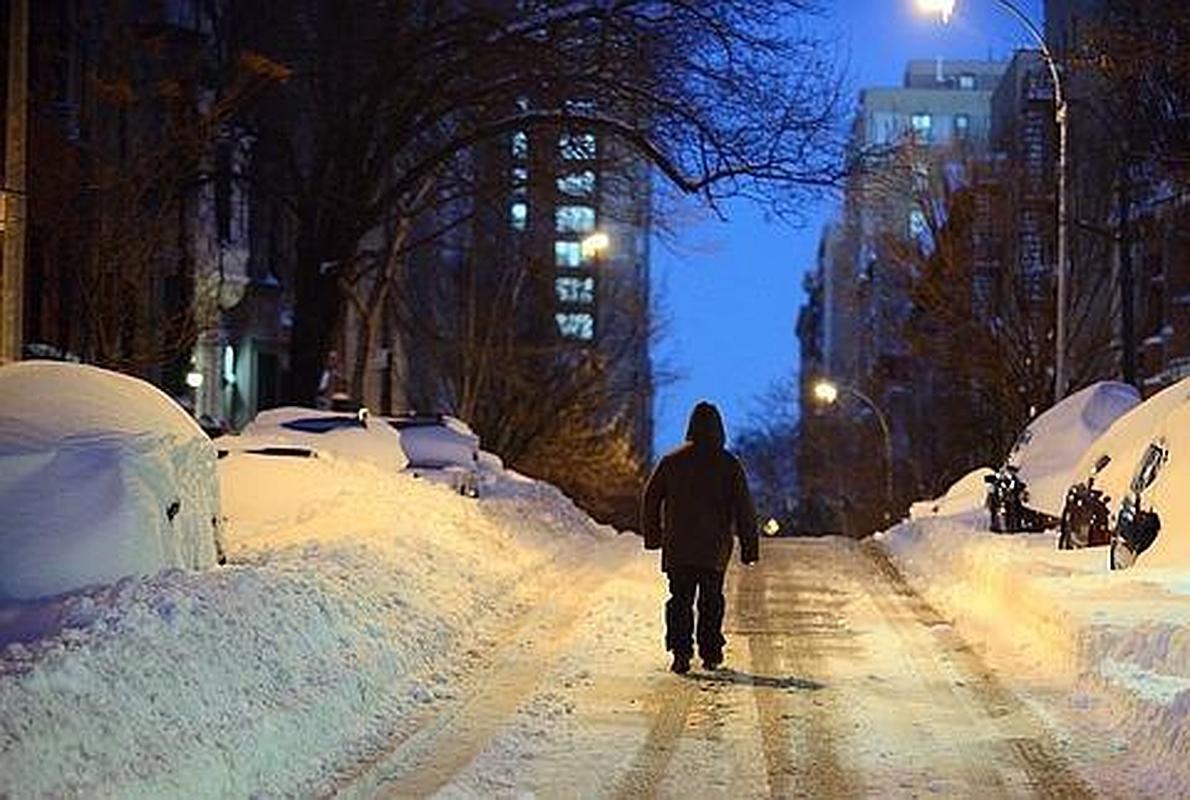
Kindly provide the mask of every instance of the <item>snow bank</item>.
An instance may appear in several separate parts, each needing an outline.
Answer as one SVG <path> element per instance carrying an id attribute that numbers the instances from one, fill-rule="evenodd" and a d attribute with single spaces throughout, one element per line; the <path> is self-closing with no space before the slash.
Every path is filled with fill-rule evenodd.
<path id="1" fill-rule="evenodd" d="M 333 787 L 337 769 L 367 756 L 462 680 L 476 652 L 492 645 L 544 576 L 564 574 L 550 564 L 590 562 L 614 533 L 594 523 L 554 488 L 510 473 L 495 474 L 478 502 L 360 459 L 272 457 L 233 452 L 218 463 L 228 521 L 229 566 L 203 574 L 168 572 L 32 607 L 0 607 L 0 635 L 19 629 L 22 614 L 43 624 L 36 636 L 0 649 L 0 796 L 323 796 Z"/>
<path id="2" fill-rule="evenodd" d="M 1076 735 L 1083 730 L 1089 740 L 1120 741 L 1124 766 L 1165 782 L 1145 788 L 1148 796 L 1190 796 L 1190 638 L 1190 581 L 1184 568 L 1154 568 L 1141 561 L 1129 572 L 1110 572 L 1106 548 L 1058 551 L 1053 533 L 1005 536 L 986 533 L 986 513 L 907 522 L 876 536 L 916 588 L 958 627 L 967 640 L 982 646 L 988 660 L 1001 670 L 1057 691 L 1064 699 L 1060 721 Z M 1092 772 L 1096 786 L 1112 786 L 1114 764 L 1075 764 Z M 1146 772 L 1145 764 L 1162 765 Z"/>
<path id="3" fill-rule="evenodd" d="M 1017 467 L 1019 476 L 1028 488 L 1027 506 L 1055 517 L 1060 517 L 1068 488 L 1082 478 L 1076 472 L 1080 459 L 1096 439 L 1118 418 L 1141 401 L 1133 386 L 1113 381 L 1105 381 L 1093 384 L 1065 398 L 1043 413 L 1027 426 L 1018 445 L 1009 456 L 1008 465 Z"/>
<path id="4" fill-rule="evenodd" d="M 204 568 L 214 565 L 220 511 L 214 447 L 196 423 L 168 396 L 144 381 L 91 366 L 70 363 L 30 361 L 0 367 L 0 505 L 5 511 L 0 535 L 0 598 L 31 599 L 115 581 L 130 575 L 147 575 L 169 567 Z"/>
<path id="5" fill-rule="evenodd" d="M 946 516 L 971 513 L 985 507 L 988 489 L 987 478 L 995 474 L 990 468 L 982 467 L 971 471 L 957 481 L 939 498 L 913 503 L 910 509 L 910 519 L 919 519 L 934 516 Z"/>

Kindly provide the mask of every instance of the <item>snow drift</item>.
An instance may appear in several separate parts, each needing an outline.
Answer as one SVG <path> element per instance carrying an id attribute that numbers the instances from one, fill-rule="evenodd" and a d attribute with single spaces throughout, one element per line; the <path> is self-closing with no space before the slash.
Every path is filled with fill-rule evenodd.
<path id="1" fill-rule="evenodd" d="M 240 797 L 324 796 L 332 792 L 341 769 L 366 758 L 412 719 L 465 681 L 474 655 L 500 637 L 545 580 L 568 574 L 560 564 L 590 564 L 614 532 L 593 522 L 556 489 L 509 472 L 489 474 L 485 494 L 477 501 L 338 450 L 338 457 L 291 458 L 234 452 L 218 462 L 227 519 L 228 566 L 203 573 L 171 571 L 38 604 L 36 617 L 45 627 L 0 650 L 0 796 Z M 0 647 L 14 610 L 0 605 Z"/>
<path id="2" fill-rule="evenodd" d="M 1024 677 L 1047 697 L 1041 702 L 1071 731 L 1093 741 L 1120 741 L 1113 759 L 1103 758 L 1076 765 L 1108 796 L 1190 797 L 1190 790 L 1190 628 L 1190 586 L 1186 548 L 1166 559 L 1149 559 L 1147 551 L 1129 572 L 1111 572 L 1104 549 L 1056 550 L 1055 533 L 999 536 L 985 532 L 986 515 L 915 520 L 876 535 L 914 587 L 956 627 L 967 641 L 976 644 L 997 671 Z"/>
<path id="3" fill-rule="evenodd" d="M 58 362 L 28 361 L 0 367 L 0 503 L 5 515 L 0 534 L 0 597 L 30 599 L 112 582 L 131 575 L 148 575 L 170 567 L 199 569 L 214 566 L 220 513 L 215 448 L 196 423 L 164 393 L 144 381 L 91 366 Z"/>

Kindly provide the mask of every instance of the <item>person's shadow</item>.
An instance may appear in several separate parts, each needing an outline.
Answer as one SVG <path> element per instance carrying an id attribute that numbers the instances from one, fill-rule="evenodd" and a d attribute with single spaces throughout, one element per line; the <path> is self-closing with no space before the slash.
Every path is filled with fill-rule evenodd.
<path id="1" fill-rule="evenodd" d="M 720 683 L 746 685 L 757 687 L 780 689 L 791 689 L 813 691 L 824 689 L 826 685 L 813 680 L 791 676 L 768 676 L 756 675 L 727 668 L 722 668 L 711 671 L 691 672 L 687 674 L 688 679 L 711 683 Z"/>

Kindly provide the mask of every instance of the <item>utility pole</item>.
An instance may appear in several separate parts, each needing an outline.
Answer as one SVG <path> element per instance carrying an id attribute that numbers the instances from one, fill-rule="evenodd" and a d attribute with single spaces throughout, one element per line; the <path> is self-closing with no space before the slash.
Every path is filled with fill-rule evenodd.
<path id="1" fill-rule="evenodd" d="M 21 359 L 23 339 L 23 314 L 26 240 L 27 100 L 27 84 L 28 0 L 9 0 L 9 55 L 7 87 L 3 247 L 2 274 L 0 278 L 0 364 Z"/>

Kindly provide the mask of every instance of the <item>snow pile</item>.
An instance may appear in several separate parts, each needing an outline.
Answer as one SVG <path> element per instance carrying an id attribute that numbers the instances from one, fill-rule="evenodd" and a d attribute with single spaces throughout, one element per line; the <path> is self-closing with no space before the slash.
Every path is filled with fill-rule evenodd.
<path id="1" fill-rule="evenodd" d="M 1104 492 L 1109 501 L 1113 525 L 1117 513 L 1144 451 L 1157 435 L 1171 412 L 1190 403 L 1190 377 L 1161 391 L 1118 418 L 1093 444 L 1080 460 L 1074 474 L 1075 481 L 1081 481 L 1092 475 L 1095 487 Z M 1109 460 L 1101 468 L 1095 469 L 1105 457 Z"/>
<path id="2" fill-rule="evenodd" d="M 0 796 L 282 796 L 326 794 L 335 786 L 340 767 L 366 758 L 460 681 L 473 654 L 501 636 L 529 591 L 559 560 L 585 562 L 614 532 L 594 523 L 553 488 L 510 473 L 490 474 L 483 499 L 475 501 L 362 460 L 279 457 L 232 452 L 218 463 L 228 521 L 229 566 L 201 574 L 173 571 L 35 605 L 0 607 L 0 635 L 10 639 L 0 654 Z"/>
<path id="3" fill-rule="evenodd" d="M 1060 517 L 1068 488 L 1083 477 L 1076 473 L 1079 461 L 1090 446 L 1115 420 L 1141 402 L 1135 388 L 1119 382 L 1105 381 L 1093 384 L 1065 398 L 1040 415 L 1028 425 L 1017 446 L 1009 456 L 1008 465 L 1016 468 L 1028 491 L 1027 507 Z"/>
<path id="4" fill-rule="evenodd" d="M 115 581 L 128 575 L 149 575 L 167 567 L 204 568 L 214 566 L 219 508 L 215 448 L 195 422 L 168 396 L 144 381 L 94 367 L 72 363 L 29 361 L 0 367 L 0 505 L 5 511 L 0 533 L 0 598 L 32 599 Z"/>
<path id="5" fill-rule="evenodd" d="M 957 626 L 966 639 L 983 647 L 992 666 L 1055 692 L 1064 700 L 1061 723 L 1074 732 L 1083 731 L 1089 741 L 1121 740 L 1121 757 L 1144 774 L 1143 764 L 1162 765 L 1149 773 L 1166 783 L 1147 787 L 1151 796 L 1190 796 L 1190 708 L 1190 580 L 1185 565 L 1152 569 L 1143 559 L 1129 572 L 1110 572 L 1106 548 L 1058 551 L 1054 533 L 1003 536 L 978 529 L 987 522 L 975 515 L 909 521 L 877 536 L 913 585 Z M 1094 776 L 1096 785 L 1111 786 L 1111 765 L 1077 765 L 1104 771 Z"/>
<path id="6" fill-rule="evenodd" d="M 939 498 L 913 503 L 910 509 L 910 519 L 918 519 L 934 516 L 946 516 L 971 513 L 985 507 L 988 489 L 987 478 L 995 474 L 993 470 L 982 467 L 971 471 L 957 481 Z"/>

